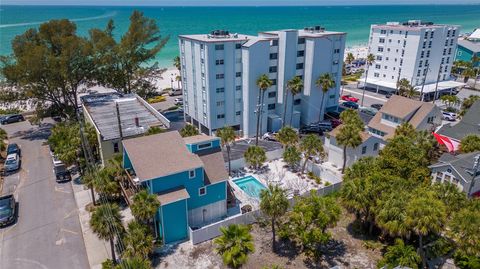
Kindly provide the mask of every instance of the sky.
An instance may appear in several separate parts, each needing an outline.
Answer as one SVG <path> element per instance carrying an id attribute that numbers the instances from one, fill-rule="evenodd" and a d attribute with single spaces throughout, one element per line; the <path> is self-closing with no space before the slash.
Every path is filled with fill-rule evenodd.
<path id="1" fill-rule="evenodd" d="M 480 4 L 480 0 L 386 0 L 301 0 L 102 0 L 100 1 L 96 0 L 0 0 L 0 5 L 95 5 L 108 6 L 106 5 L 140 6 L 144 5 L 151 6 L 268 6 L 291 5 L 373 5 L 377 4 L 381 5 L 390 4 Z"/>

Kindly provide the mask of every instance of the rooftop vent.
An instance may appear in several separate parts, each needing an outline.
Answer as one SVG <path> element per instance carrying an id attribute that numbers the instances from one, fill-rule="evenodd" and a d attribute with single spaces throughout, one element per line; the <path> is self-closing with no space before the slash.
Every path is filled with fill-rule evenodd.
<path id="1" fill-rule="evenodd" d="M 212 31 L 211 32 L 209 38 L 226 38 L 230 37 L 230 34 L 228 30 L 214 30 Z"/>

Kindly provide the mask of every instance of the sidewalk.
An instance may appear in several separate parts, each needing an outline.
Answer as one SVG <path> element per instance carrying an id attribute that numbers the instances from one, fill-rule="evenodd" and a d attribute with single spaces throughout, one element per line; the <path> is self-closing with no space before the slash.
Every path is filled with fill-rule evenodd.
<path id="1" fill-rule="evenodd" d="M 89 263 L 91 269 L 102 269 L 102 262 L 111 257 L 110 252 L 110 246 L 108 242 L 99 239 L 93 232 L 90 228 L 89 222 L 90 220 L 90 213 L 84 208 L 87 204 L 91 203 L 91 197 L 90 190 L 83 187 L 85 186 L 76 182 L 79 177 L 75 177 L 71 182 L 76 202 L 79 212 L 79 218 Z"/>

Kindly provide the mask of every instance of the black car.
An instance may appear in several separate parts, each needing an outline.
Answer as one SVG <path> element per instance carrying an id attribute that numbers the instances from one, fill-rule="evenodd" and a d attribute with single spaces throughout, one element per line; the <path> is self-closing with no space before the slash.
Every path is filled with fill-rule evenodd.
<path id="1" fill-rule="evenodd" d="M 16 204 L 15 199 L 13 195 L 8 195 L 0 197 L 0 227 L 2 227 L 6 226 L 15 222 L 16 218 Z"/>
<path id="2" fill-rule="evenodd" d="M 3 124 L 8 124 L 23 121 L 26 119 L 20 114 L 14 114 L 12 115 L 8 115 L 3 118 L 0 123 Z"/>
<path id="3" fill-rule="evenodd" d="M 349 101 L 342 103 L 343 106 L 347 108 L 356 109 L 360 108 L 359 107 L 359 105 L 357 103 Z"/>
<path id="4" fill-rule="evenodd" d="M 392 97 L 393 93 L 389 92 L 384 96 L 388 99 L 391 97 Z"/>
<path id="5" fill-rule="evenodd" d="M 54 170 L 57 182 L 62 182 L 69 181 L 72 179 L 70 171 L 69 171 L 63 163 L 59 163 L 55 164 L 54 162 Z"/>
<path id="6" fill-rule="evenodd" d="M 340 117 L 340 112 L 332 111 L 328 111 L 330 112 L 325 113 L 325 119 L 339 119 Z"/>
<path id="7" fill-rule="evenodd" d="M 383 104 L 372 104 L 370 107 L 374 108 L 378 110 L 380 110 L 383 106 Z"/>
<path id="8" fill-rule="evenodd" d="M 321 136 L 324 133 L 321 127 L 317 125 L 308 125 L 303 127 L 299 130 L 301 134 L 306 134 L 315 133 Z"/>
<path id="9" fill-rule="evenodd" d="M 7 157 L 9 154 L 13 154 L 15 153 L 19 155 L 20 157 L 21 155 L 21 150 L 19 146 L 15 143 L 10 143 L 12 144 L 8 144 L 7 148 L 6 152 L 7 150 Z"/>

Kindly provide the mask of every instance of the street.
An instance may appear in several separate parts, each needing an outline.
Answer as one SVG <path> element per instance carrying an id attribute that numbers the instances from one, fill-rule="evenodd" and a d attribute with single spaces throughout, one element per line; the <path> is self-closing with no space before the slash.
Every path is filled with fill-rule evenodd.
<path id="1" fill-rule="evenodd" d="M 45 269 L 83 269 L 89 267 L 75 200 L 73 194 L 72 186 L 70 182 L 60 184 L 56 183 L 53 172 L 52 162 L 46 142 L 51 124 L 43 124 L 42 128 L 31 126 L 29 121 L 0 126 L 8 132 L 10 142 L 18 143 L 22 150 L 22 166 L 20 171 L 5 177 L 5 182 L 2 194 L 13 192 L 17 200 L 18 206 L 18 219 L 16 223 L 0 230 L 0 268 L 11 269 L 34 269 L 38 268 Z"/>
<path id="2" fill-rule="evenodd" d="M 373 104 L 383 104 L 388 100 L 385 96 L 384 94 L 377 93 L 367 90 L 365 92 L 364 102 L 363 106 L 365 107 L 369 107 Z M 344 85 L 341 86 L 341 95 L 351 95 L 354 97 L 359 98 L 358 104 L 361 105 L 362 94 L 363 90 L 362 88 L 357 88 L 355 83 L 352 84 Z"/>

